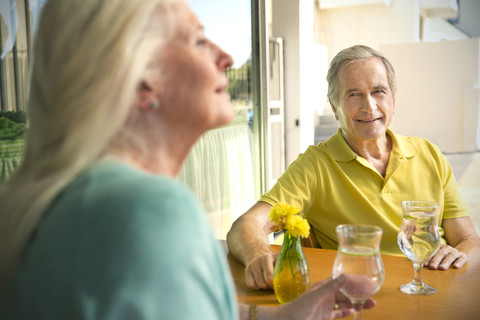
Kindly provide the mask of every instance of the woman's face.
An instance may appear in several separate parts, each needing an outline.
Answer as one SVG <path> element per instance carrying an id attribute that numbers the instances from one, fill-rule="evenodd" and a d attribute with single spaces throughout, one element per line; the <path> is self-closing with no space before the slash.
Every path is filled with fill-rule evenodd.
<path id="1" fill-rule="evenodd" d="M 230 98 L 226 91 L 228 83 L 224 71 L 233 64 L 232 57 L 223 51 L 205 37 L 204 30 L 198 19 L 186 3 L 182 2 L 174 6 L 173 15 L 175 23 L 172 35 L 163 48 L 160 59 L 161 71 L 160 84 L 157 90 L 161 107 L 161 116 L 171 124 L 186 127 L 190 130 L 198 130 L 203 131 L 227 124 L 233 119 L 234 111 L 230 103 Z"/>
<path id="2" fill-rule="evenodd" d="M 395 108 L 395 100 L 388 81 L 387 71 L 382 61 L 378 58 L 370 58 L 365 60 L 354 62 L 344 67 L 339 74 L 339 82 L 338 101 L 334 107 L 334 112 L 342 129 L 342 133 L 347 140 L 353 142 L 361 142 L 367 140 L 376 140 L 385 137 L 385 133 L 392 121 Z"/>

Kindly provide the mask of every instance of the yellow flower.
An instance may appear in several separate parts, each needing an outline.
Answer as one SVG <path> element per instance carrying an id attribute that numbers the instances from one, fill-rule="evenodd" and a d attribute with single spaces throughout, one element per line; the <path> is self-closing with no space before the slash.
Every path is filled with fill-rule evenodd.
<path id="1" fill-rule="evenodd" d="M 284 223 L 284 221 L 285 217 L 290 216 L 296 214 L 301 211 L 301 209 L 297 207 L 290 206 L 289 204 L 283 203 L 279 203 L 277 204 L 271 208 L 270 215 L 270 220 L 276 224 L 283 223 Z"/>
<path id="2" fill-rule="evenodd" d="M 294 237 L 295 237 L 302 236 L 300 237 L 306 238 L 309 236 L 310 226 L 306 219 L 301 216 L 297 215 L 292 215 L 294 216 L 289 216 L 286 218 L 285 229 L 288 231 L 285 231 Z"/>
<path id="3" fill-rule="evenodd" d="M 270 215 L 270 221 L 276 224 L 270 229 L 274 232 L 278 232 L 282 230 L 286 230 L 286 232 L 295 237 L 299 235 L 305 238 L 308 237 L 309 233 L 310 227 L 308 223 L 305 218 L 299 215 L 301 208 L 295 207 L 285 203 L 279 203 L 271 208 Z"/>

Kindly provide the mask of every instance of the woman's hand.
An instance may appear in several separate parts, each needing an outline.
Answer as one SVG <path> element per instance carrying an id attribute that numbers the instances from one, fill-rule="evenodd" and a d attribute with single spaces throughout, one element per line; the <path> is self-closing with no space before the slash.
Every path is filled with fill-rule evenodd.
<path id="1" fill-rule="evenodd" d="M 338 290 L 345 286 L 354 286 L 359 288 L 368 287 L 368 284 L 364 285 L 362 283 L 358 283 L 358 279 L 354 279 L 347 276 L 340 276 L 339 278 L 333 279 L 329 278 L 321 282 L 316 283 L 303 294 L 294 300 L 286 304 L 279 306 L 276 311 L 277 315 L 277 319 L 313 319 L 328 320 L 345 317 L 353 313 L 352 305 L 347 297 L 346 297 Z M 376 304 L 374 300 L 370 298 L 365 302 L 364 308 L 367 309 L 373 308 Z"/>

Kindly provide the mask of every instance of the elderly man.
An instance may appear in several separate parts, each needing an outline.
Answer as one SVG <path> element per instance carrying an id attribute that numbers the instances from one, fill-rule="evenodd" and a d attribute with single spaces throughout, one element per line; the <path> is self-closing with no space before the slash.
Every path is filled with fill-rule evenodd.
<path id="1" fill-rule="evenodd" d="M 342 223 L 371 224 L 378 225 L 384 230 L 381 246 L 382 254 L 401 255 L 396 239 L 402 219 L 400 201 L 405 200 L 426 200 L 438 202 L 441 206 L 439 224 L 442 241 L 441 248 L 426 265 L 433 269 L 461 268 L 467 261 L 480 261 L 480 239 L 468 215 L 466 205 L 459 191 L 450 165 L 437 146 L 422 138 L 407 137 L 395 134 L 389 129 L 395 110 L 395 72 L 389 61 L 380 53 L 368 47 L 359 45 L 345 49 L 338 53 L 331 63 L 327 77 L 329 86 L 328 97 L 333 111 L 340 127 L 336 134 L 323 143 L 310 147 L 293 162 L 271 190 L 262 196 L 258 202 L 235 222 L 227 237 L 230 252 L 246 266 L 246 281 L 249 288 L 262 289 L 272 288 L 273 270 L 276 257 L 270 250 L 267 236 L 272 225 L 269 219 L 270 208 L 277 203 L 284 202 L 301 207 L 312 228 L 311 239 L 315 246 L 330 249 L 337 249 L 335 227 Z"/>

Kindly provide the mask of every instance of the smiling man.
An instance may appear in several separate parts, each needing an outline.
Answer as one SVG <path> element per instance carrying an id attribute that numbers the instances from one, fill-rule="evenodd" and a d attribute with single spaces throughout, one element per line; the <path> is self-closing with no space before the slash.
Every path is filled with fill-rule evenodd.
<path id="1" fill-rule="evenodd" d="M 246 281 L 249 288 L 260 289 L 272 288 L 273 270 L 276 257 L 270 250 L 267 236 L 272 225 L 268 217 L 271 206 L 281 202 L 300 207 L 311 225 L 311 239 L 314 246 L 330 249 L 337 249 L 336 225 L 349 223 L 378 225 L 383 229 L 381 248 L 382 254 L 403 255 L 397 244 L 397 236 L 402 220 L 401 200 L 424 200 L 437 202 L 441 205 L 439 225 L 442 242 L 441 248 L 427 264 L 432 269 L 460 268 L 467 262 L 480 260 L 480 238 L 474 228 L 459 190 L 450 165 L 437 146 L 423 138 L 406 137 L 394 133 L 389 129 L 395 110 L 395 72 L 389 61 L 380 53 L 368 47 L 359 45 L 342 50 L 332 60 L 327 77 L 329 87 L 328 96 L 333 111 L 340 127 L 336 134 L 323 143 L 310 147 L 292 163 L 270 191 L 263 195 L 258 202 L 235 222 L 227 237 L 230 252 L 246 266 Z"/>

